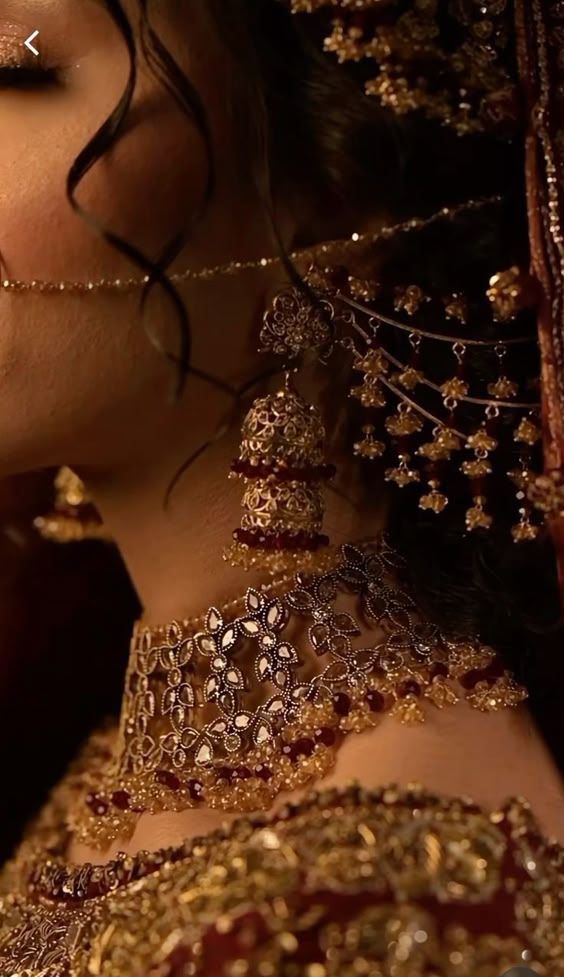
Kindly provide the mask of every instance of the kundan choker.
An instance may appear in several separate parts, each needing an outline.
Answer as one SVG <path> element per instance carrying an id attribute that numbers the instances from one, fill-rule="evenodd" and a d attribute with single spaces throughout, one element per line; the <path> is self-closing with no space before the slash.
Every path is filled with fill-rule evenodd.
<path id="1" fill-rule="evenodd" d="M 403 563 L 384 538 L 333 549 L 327 569 L 278 578 L 263 589 L 248 588 L 246 595 L 220 610 L 213 607 L 197 621 L 174 622 L 164 629 L 137 625 L 132 641 L 119 735 L 111 753 L 102 753 L 87 775 L 69 825 L 79 840 L 98 847 L 131 835 L 140 814 L 204 806 L 239 812 L 267 810 L 280 792 L 294 790 L 328 774 L 344 735 L 376 725 L 385 712 L 405 723 L 423 722 L 426 704 L 440 708 L 464 698 L 474 707 L 489 712 L 522 702 L 527 696 L 490 648 L 476 641 L 448 639 L 436 626 L 422 620 L 410 595 L 397 586 Z"/>

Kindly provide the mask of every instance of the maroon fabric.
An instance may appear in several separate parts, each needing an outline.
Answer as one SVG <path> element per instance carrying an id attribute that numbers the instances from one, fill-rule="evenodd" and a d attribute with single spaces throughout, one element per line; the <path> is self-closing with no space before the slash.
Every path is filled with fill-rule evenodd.
<path id="1" fill-rule="evenodd" d="M 230 965 L 242 958 L 247 961 L 247 977 L 260 977 L 260 961 L 269 959 L 276 944 L 276 933 L 270 928 L 261 910 L 248 908 L 232 916 L 230 925 L 224 932 L 221 927 L 211 926 L 203 933 L 200 949 L 196 955 L 191 944 L 181 942 L 159 966 L 149 973 L 147 977 L 185 977 L 194 971 L 190 967 L 196 963 L 199 977 L 219 977 L 229 973 Z M 333 923 L 341 925 L 359 918 L 363 911 L 380 905 L 390 907 L 392 917 L 395 906 L 399 913 L 400 905 L 389 895 L 379 895 L 372 891 L 344 893 L 318 890 L 313 892 L 298 891 L 284 896 L 292 918 L 304 920 L 310 913 L 314 922 L 294 929 L 290 923 L 287 928 L 298 938 L 298 946 L 291 954 L 291 963 L 305 973 L 312 964 L 325 962 L 325 953 L 322 947 L 321 935 L 325 928 Z M 430 898 L 422 898 L 417 905 L 432 916 L 442 941 L 446 931 L 453 926 L 463 926 L 476 936 L 494 933 L 499 940 L 515 937 L 513 899 L 501 886 L 490 902 L 477 904 L 447 905 Z M 274 916 L 271 905 L 269 915 Z"/>
<path id="2" fill-rule="evenodd" d="M 532 264 L 532 270 L 541 286 L 542 296 L 539 314 L 539 336 L 542 358 L 542 400 L 546 474 L 564 479 L 564 0 L 515 0 L 517 44 L 521 77 L 526 99 L 528 124 L 526 151 L 526 169 Z M 558 557 L 562 594 L 564 600 L 564 510 L 550 521 Z"/>

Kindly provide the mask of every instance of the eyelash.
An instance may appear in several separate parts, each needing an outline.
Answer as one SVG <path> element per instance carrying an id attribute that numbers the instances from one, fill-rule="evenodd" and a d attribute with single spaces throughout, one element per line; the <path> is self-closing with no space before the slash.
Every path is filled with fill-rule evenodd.
<path id="1" fill-rule="evenodd" d="M 0 66 L 0 88 L 35 89 L 55 84 L 58 80 L 58 74 L 56 69 L 37 66 L 30 67 L 24 66 Z"/>

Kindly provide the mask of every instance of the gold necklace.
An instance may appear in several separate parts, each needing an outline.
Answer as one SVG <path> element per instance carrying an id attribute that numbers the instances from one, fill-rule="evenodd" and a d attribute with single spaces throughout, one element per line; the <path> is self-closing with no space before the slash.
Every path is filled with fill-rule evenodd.
<path id="1" fill-rule="evenodd" d="M 385 712 L 407 724 L 424 721 L 424 702 L 442 709 L 463 697 L 475 708 L 489 712 L 522 702 L 527 696 L 491 649 L 476 640 L 454 640 L 420 617 L 412 597 L 397 585 L 396 577 L 405 567 L 384 538 L 333 549 L 326 570 L 280 578 L 262 590 L 253 589 L 221 610 L 213 607 L 198 619 L 154 629 L 139 623 L 133 635 L 119 734 L 110 755 L 103 755 L 84 777 L 80 798 L 69 816 L 69 827 L 80 841 L 103 848 L 118 837 L 130 837 L 141 814 L 183 810 L 200 806 L 239 812 L 268 810 L 277 796 L 323 778 L 332 767 L 344 736 L 377 725 Z"/>
<path id="2" fill-rule="evenodd" d="M 348 238 L 323 242 L 315 246 L 296 250 L 288 256 L 291 262 L 303 261 L 306 265 L 323 258 L 328 260 L 351 253 L 401 234 L 422 230 L 444 220 L 453 220 L 460 215 L 470 213 L 501 202 L 503 198 L 498 195 L 467 201 L 458 205 L 442 208 L 428 218 L 414 218 L 383 228 L 376 232 L 354 233 Z M 141 278 L 100 279 L 91 281 L 58 281 L 36 280 L 26 281 L 8 278 L 0 279 L 0 290 L 16 293 L 39 292 L 52 295 L 59 294 L 77 293 L 86 295 L 101 291 L 111 291 L 126 292 L 142 288 L 150 283 L 150 276 L 146 275 Z M 263 270 L 281 265 L 283 260 L 279 255 L 244 261 L 235 260 L 195 271 L 190 269 L 169 275 L 168 279 L 176 285 L 189 281 L 208 281 L 220 277 L 228 277 L 253 270 Z"/>

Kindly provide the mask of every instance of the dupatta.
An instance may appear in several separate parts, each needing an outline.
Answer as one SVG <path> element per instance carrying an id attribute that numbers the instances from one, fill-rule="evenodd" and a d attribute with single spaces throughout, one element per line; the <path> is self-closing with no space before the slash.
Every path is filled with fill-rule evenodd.
<path id="1" fill-rule="evenodd" d="M 542 368 L 541 381 L 545 474 L 533 488 L 533 497 L 548 516 L 557 555 L 562 596 L 564 601 L 564 4 L 563 0 L 515 0 L 517 51 L 527 113 L 526 157 L 526 180 L 531 250 L 532 272 L 539 285 L 540 299 L 538 318 Z"/>

